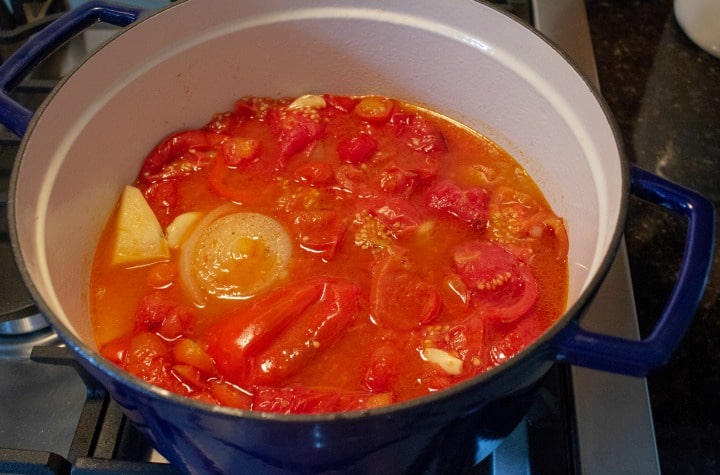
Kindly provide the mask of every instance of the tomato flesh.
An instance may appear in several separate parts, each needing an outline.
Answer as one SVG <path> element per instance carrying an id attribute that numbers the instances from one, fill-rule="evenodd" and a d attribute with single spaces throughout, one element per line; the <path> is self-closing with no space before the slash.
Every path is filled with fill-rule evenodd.
<path id="1" fill-rule="evenodd" d="M 159 263 L 120 268 L 112 264 L 117 218 L 111 217 L 101 237 L 93 264 L 89 294 L 93 328 L 102 355 L 134 376 L 197 401 L 249 410 L 296 413 L 360 410 L 404 401 L 452 386 L 512 358 L 546 330 L 564 310 L 567 287 L 568 236 L 563 219 L 553 213 L 538 187 L 510 156 L 492 142 L 428 110 L 387 97 L 324 94 L 282 99 L 251 97 L 238 99 L 231 110 L 214 114 L 206 126 L 169 135 L 148 154 L 135 182 L 166 234 L 153 237 L 170 242 L 168 225 L 187 212 L 174 224 L 169 256 Z M 244 213 L 262 215 L 278 225 L 271 232 L 250 226 L 241 237 L 231 225 L 222 239 L 209 216 L 227 217 Z M 223 291 L 222 283 L 268 275 L 267 286 L 242 295 Z M 275 240 L 283 243 L 283 260 L 271 256 Z M 197 285 L 216 275 L 220 286 Z"/>
<path id="2" fill-rule="evenodd" d="M 518 258 L 498 244 L 482 241 L 476 241 L 460 247 L 455 251 L 454 260 L 457 271 L 470 290 L 474 304 L 480 309 L 482 315 L 489 319 L 510 322 L 524 316 L 536 302 L 539 296 L 539 290 L 537 280 L 527 266 Z"/>

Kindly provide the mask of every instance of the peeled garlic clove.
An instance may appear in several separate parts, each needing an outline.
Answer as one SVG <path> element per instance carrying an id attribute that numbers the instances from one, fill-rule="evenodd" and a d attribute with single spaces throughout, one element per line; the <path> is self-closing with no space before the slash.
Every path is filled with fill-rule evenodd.
<path id="1" fill-rule="evenodd" d="M 288 109 L 298 109 L 307 108 L 318 109 L 322 109 L 326 107 L 326 102 L 324 98 L 320 95 L 304 95 L 295 99 L 288 107 Z"/>

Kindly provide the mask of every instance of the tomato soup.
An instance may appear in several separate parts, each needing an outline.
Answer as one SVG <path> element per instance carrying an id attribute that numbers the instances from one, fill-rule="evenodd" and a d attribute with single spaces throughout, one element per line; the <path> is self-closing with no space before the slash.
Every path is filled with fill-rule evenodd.
<path id="1" fill-rule="evenodd" d="M 238 100 L 231 111 L 216 114 L 203 128 L 178 132 L 164 139 L 147 155 L 136 181 L 125 188 L 98 244 L 91 274 L 90 308 L 95 339 L 102 355 L 140 379 L 185 396 L 210 403 L 258 411 L 290 413 L 336 412 L 382 406 L 439 391 L 505 362 L 542 334 L 565 310 L 568 284 L 568 239 L 562 218 L 556 216 L 527 172 L 498 145 L 457 122 L 411 104 L 381 96 L 312 95 L 282 99 L 248 97 Z"/>

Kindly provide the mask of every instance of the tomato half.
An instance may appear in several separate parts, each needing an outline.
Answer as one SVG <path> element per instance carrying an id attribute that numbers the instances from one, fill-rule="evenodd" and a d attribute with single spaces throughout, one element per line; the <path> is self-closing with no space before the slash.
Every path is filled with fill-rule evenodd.
<path id="1" fill-rule="evenodd" d="M 322 294 L 316 302 L 295 318 L 287 328 L 270 343 L 266 349 L 257 355 L 253 370 L 253 381 L 257 384 L 275 384 L 298 372 L 320 353 L 333 344 L 355 318 L 359 309 L 360 287 L 350 282 L 334 279 L 323 283 Z"/>
<path id="2" fill-rule="evenodd" d="M 315 355 L 333 343 L 357 313 L 359 290 L 354 284 L 337 279 L 317 278 L 292 284 L 267 294 L 250 306 L 231 313 L 212 327 L 206 338 L 209 353 L 214 359 L 218 370 L 231 381 L 244 385 L 252 385 L 259 381 L 266 383 L 293 373 Z"/>
<path id="3" fill-rule="evenodd" d="M 165 179 L 188 174 L 188 167 L 179 166 L 166 170 L 167 167 L 171 167 L 173 162 L 183 159 L 191 162 L 198 162 L 203 160 L 202 152 L 217 146 L 227 138 L 225 135 L 198 130 L 191 130 L 171 135 L 164 140 L 146 157 L 139 174 L 139 178 L 147 182 L 152 182 L 158 179 Z"/>
<path id="4" fill-rule="evenodd" d="M 421 275 L 412 271 L 399 255 L 391 254 L 379 260 L 374 266 L 370 298 L 371 314 L 379 326 L 399 330 L 410 330 L 429 323 L 439 315 L 442 304 L 440 292 L 435 286 L 423 279 Z"/>
<path id="5" fill-rule="evenodd" d="M 415 151 L 428 153 L 433 152 L 439 152 L 447 150 L 447 146 L 444 138 L 439 129 L 424 118 L 416 114 L 411 114 L 404 112 L 393 113 L 390 119 L 390 123 L 394 129 L 396 136 L 401 140 L 410 148 Z"/>
<path id="6" fill-rule="evenodd" d="M 473 304 L 478 308 L 482 316 L 491 320 L 506 322 L 514 321 L 528 313 L 538 299 L 539 293 L 538 283 L 529 266 L 499 244 L 486 241 L 475 241 L 458 246 L 453 255 L 455 269 L 467 287 Z"/>
<path id="7" fill-rule="evenodd" d="M 358 134 L 358 135 L 341 140 L 337 146 L 338 155 L 341 161 L 355 165 L 359 165 L 367 162 L 378 149 L 378 145 L 377 141 L 367 134 Z"/>
<path id="8" fill-rule="evenodd" d="M 346 230 L 346 224 L 336 212 L 323 210 L 315 210 L 311 211 L 299 211 L 292 222 L 296 230 L 296 236 L 300 247 L 326 260 L 330 260 L 334 257 L 340 242 Z"/>
<path id="9" fill-rule="evenodd" d="M 488 195 L 484 189 L 476 187 L 462 189 L 453 183 L 446 181 L 442 181 L 431 186 L 426 193 L 425 199 L 427 206 L 450 214 L 467 223 L 473 228 L 483 230 L 487 225 Z"/>

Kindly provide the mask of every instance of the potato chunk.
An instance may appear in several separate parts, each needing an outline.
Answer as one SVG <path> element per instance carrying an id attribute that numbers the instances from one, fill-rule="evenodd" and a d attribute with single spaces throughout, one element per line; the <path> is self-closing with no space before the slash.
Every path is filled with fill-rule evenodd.
<path id="1" fill-rule="evenodd" d="M 131 186 L 126 186 L 121 196 L 116 225 L 116 240 L 112 263 L 116 265 L 138 265 L 168 259 L 170 256 L 168 243 L 164 236 L 163 230 L 153 212 L 139 189 Z"/>

